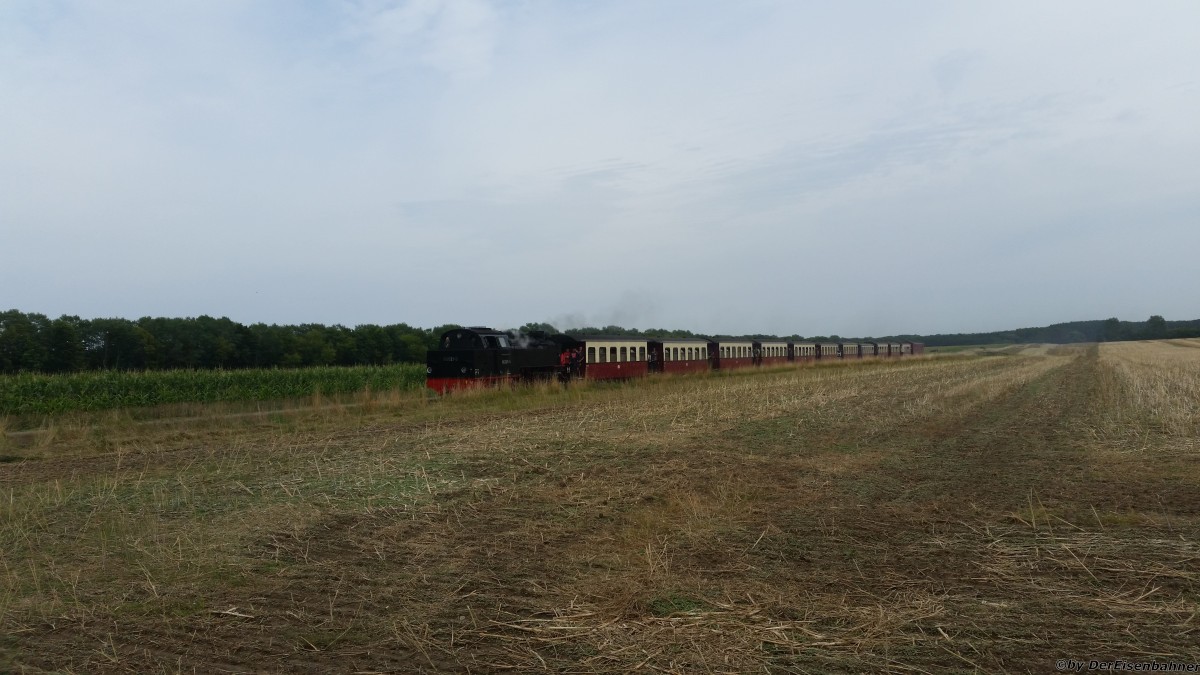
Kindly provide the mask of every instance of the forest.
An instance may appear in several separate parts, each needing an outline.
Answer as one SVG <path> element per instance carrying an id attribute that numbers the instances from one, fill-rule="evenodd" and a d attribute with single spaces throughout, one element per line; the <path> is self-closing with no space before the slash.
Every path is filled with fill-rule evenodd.
<path id="1" fill-rule="evenodd" d="M 422 330 L 403 323 L 383 326 L 366 324 L 352 328 L 317 324 L 286 325 L 242 324 L 229 319 L 204 316 L 189 318 L 142 318 L 135 321 L 117 318 L 83 319 L 76 316 L 64 316 L 51 320 L 46 315 L 9 310 L 0 314 L 0 373 L 31 372 L 57 373 L 90 370 L 146 370 L 288 368 L 325 366 L 384 365 L 422 361 L 441 333 L 454 325 Z"/>
<path id="2" fill-rule="evenodd" d="M 421 363 L 442 332 L 458 326 L 452 324 L 425 329 L 402 323 L 387 325 L 327 326 L 320 324 L 282 325 L 255 323 L 248 326 L 223 317 L 156 318 L 146 317 L 135 320 L 116 318 L 83 319 L 65 315 L 55 319 L 14 309 L 0 313 L 0 373 L 34 372 L 57 373 L 93 370 L 150 370 L 284 368 Z M 972 345 L 1006 343 L 1065 343 L 1200 337 L 1200 320 L 1170 322 L 1156 315 L 1141 323 L 1116 319 L 1062 323 L 1044 327 L 984 333 L 879 336 L 872 338 L 787 335 L 709 336 L 678 329 L 629 329 L 617 326 L 575 328 L 564 331 L 575 335 L 590 334 L 671 337 L 732 337 L 821 341 L 912 340 L 931 346 Z M 520 331 L 560 332 L 552 324 L 526 323 Z"/>

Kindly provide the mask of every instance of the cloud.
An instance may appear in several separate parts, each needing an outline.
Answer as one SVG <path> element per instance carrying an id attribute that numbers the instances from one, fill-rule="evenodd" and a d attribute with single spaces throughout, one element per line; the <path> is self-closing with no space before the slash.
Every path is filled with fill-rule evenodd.
<path id="1" fill-rule="evenodd" d="M 361 4 L 351 16 L 348 31 L 351 41 L 361 41 L 362 49 L 376 65 L 387 68 L 403 69 L 418 63 L 457 77 L 475 77 L 485 75 L 490 71 L 497 38 L 498 16 L 491 4 L 485 0 L 409 0 L 405 2 L 373 2 Z"/>
<path id="2" fill-rule="evenodd" d="M 1200 92 L 1188 67 L 1200 58 L 1187 30 L 1200 16 L 1192 3 L 1164 3 L 1151 12 L 1123 3 L 1063 2 L 1052 6 L 864 5 L 638 3 L 489 3 L 472 0 L 361 1 L 351 4 L 219 1 L 177 4 L 144 1 L 114 4 L 11 2 L 0 6 L 0 229 L 11 255 L 0 268 L 8 304 L 32 311 L 88 315 L 227 314 L 240 320 L 516 324 L 551 317 L 580 317 L 583 323 L 641 323 L 715 332 L 883 333 L 1000 328 L 1120 309 L 1182 318 L 1199 313 L 1200 286 L 1182 252 L 1196 249 Z"/>

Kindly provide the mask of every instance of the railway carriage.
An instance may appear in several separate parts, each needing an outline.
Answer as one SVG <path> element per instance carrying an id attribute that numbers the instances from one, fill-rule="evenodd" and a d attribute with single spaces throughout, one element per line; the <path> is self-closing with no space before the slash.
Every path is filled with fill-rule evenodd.
<path id="1" fill-rule="evenodd" d="M 650 344 L 647 340 L 620 336 L 579 336 L 574 338 L 575 344 L 568 345 L 571 350 L 578 350 L 574 358 L 581 363 L 572 374 L 577 377 L 582 377 L 598 380 L 626 379 L 645 376 L 649 373 Z"/>
<path id="2" fill-rule="evenodd" d="M 813 361 L 818 358 L 818 344 L 811 342 L 798 342 L 794 343 L 789 343 L 792 353 L 792 357 L 795 362 L 802 362 Z"/>
<path id="3" fill-rule="evenodd" d="M 785 364 L 789 362 L 789 354 L 788 343 L 785 341 L 756 341 L 753 343 L 757 359 L 756 365 L 764 366 Z"/>
<path id="4" fill-rule="evenodd" d="M 816 343 L 816 358 L 822 360 L 840 358 L 840 352 L 839 345 L 836 343 L 824 342 L 826 343 Z"/>
<path id="5" fill-rule="evenodd" d="M 686 338 L 665 338 L 661 340 L 651 340 L 649 344 L 652 370 L 656 372 L 672 373 L 705 372 L 712 369 L 709 350 L 710 343 L 704 339 Z"/>
<path id="6" fill-rule="evenodd" d="M 755 365 L 754 342 L 747 340 L 723 340 L 709 342 L 709 351 L 715 355 L 714 369 L 732 369 L 751 366 Z"/>

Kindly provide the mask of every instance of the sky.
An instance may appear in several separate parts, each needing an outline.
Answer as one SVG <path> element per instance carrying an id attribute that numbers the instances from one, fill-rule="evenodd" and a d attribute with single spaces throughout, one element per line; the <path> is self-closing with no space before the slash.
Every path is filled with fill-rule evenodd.
<path id="1" fill-rule="evenodd" d="M 683 328 L 703 333 L 866 336 L 988 331 L 1086 319 L 1200 319 L 1200 2 L 864 2 L 667 0 L 593 1 L 6 0 L 0 4 L 0 308 L 80 317 L 226 316 L 238 322 L 517 326 L 527 323 Z"/>

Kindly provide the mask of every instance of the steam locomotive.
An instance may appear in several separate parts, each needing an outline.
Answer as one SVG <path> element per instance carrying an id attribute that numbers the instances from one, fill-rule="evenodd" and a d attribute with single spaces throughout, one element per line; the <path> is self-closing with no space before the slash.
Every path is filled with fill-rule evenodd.
<path id="1" fill-rule="evenodd" d="M 441 335 L 437 349 L 429 351 L 427 357 L 427 387 L 442 394 L 462 388 L 557 379 L 564 382 L 572 379 L 617 380 L 643 377 L 655 373 L 687 373 L 834 359 L 889 358 L 923 354 L 924 344 L 912 342 L 797 342 L 781 340 L 667 338 L 616 336 L 574 336 L 536 332 L 528 334 L 500 331 L 484 327 L 450 329 Z"/>

